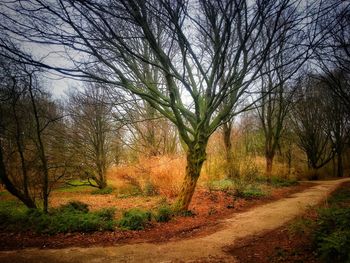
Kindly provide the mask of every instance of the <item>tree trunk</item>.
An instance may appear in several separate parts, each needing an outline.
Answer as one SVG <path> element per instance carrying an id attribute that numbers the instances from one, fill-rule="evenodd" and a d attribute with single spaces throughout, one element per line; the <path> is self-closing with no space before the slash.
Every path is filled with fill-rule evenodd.
<path id="1" fill-rule="evenodd" d="M 231 138 L 232 124 L 233 123 L 230 122 L 223 124 L 222 129 L 223 127 L 223 137 L 225 149 L 226 157 L 226 166 L 227 164 L 226 170 L 227 168 L 226 174 L 227 178 L 233 178 L 236 176 L 237 172 L 234 171 L 233 163 L 232 146 Z"/>
<path id="2" fill-rule="evenodd" d="M 337 176 L 339 177 L 343 177 L 343 166 L 342 153 L 338 153 L 337 156 Z"/>
<path id="3" fill-rule="evenodd" d="M 174 211 L 177 212 L 187 211 L 194 193 L 197 181 L 200 175 L 201 169 L 206 157 L 206 153 L 205 151 L 206 147 L 206 143 L 198 143 L 193 147 L 189 148 L 187 155 L 187 163 L 185 177 L 179 194 L 175 203 L 173 207 Z"/>
<path id="4" fill-rule="evenodd" d="M 307 179 L 312 180 L 318 180 L 319 178 L 318 172 L 318 168 L 312 167 L 313 166 L 309 167 L 309 178 Z"/>
<path id="5" fill-rule="evenodd" d="M 35 121 L 36 130 L 36 134 L 38 142 L 38 147 L 39 157 L 42 163 L 42 175 L 43 179 L 42 186 L 43 208 L 44 213 L 48 213 L 49 193 L 49 174 L 47 158 L 45 152 L 45 148 L 44 143 L 42 137 L 42 131 L 43 131 L 40 126 L 40 121 L 38 112 L 32 88 L 32 77 L 30 74 L 30 81 L 29 90 Z"/>
<path id="6" fill-rule="evenodd" d="M 272 155 L 268 155 L 264 158 L 266 158 L 266 174 L 270 179 L 272 172 L 273 162 L 274 156 Z"/>
<path id="7" fill-rule="evenodd" d="M 23 194 L 23 193 L 16 188 L 10 180 L 7 175 L 5 165 L 3 161 L 3 156 L 1 146 L 0 147 L 0 177 L 1 181 L 5 186 L 8 191 L 13 195 L 23 202 L 23 204 L 29 208 L 33 208 L 35 209 L 37 208 L 34 200 L 28 195 Z"/>

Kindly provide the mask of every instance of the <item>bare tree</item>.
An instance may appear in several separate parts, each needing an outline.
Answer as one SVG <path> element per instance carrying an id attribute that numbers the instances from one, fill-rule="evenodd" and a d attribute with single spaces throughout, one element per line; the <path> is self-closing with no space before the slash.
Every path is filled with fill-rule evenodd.
<path id="1" fill-rule="evenodd" d="M 125 144 L 133 151 L 138 154 L 149 157 L 175 153 L 177 149 L 178 138 L 177 135 L 176 128 L 169 120 L 165 118 L 146 102 L 137 98 L 133 98 L 122 105 L 119 114 L 123 116 L 123 122 L 127 129 L 128 136 L 124 140 Z"/>
<path id="2" fill-rule="evenodd" d="M 276 47 L 278 40 L 290 33 L 282 31 L 281 16 L 285 18 L 283 24 L 298 18 L 300 29 L 306 26 L 303 16 L 301 1 L 280 0 L 276 1 L 244 1 L 238 0 L 212 1 L 208 0 L 194 1 L 143 0 L 115 1 L 77 1 L 65 0 L 45 2 L 38 0 L 24 2 L 18 1 L 4 4 L 1 16 L 2 23 L 1 32 L 34 42 L 64 46 L 70 51 L 69 59 L 75 66 L 69 69 L 39 61 L 28 60 L 28 62 L 55 69 L 66 74 L 95 79 L 136 94 L 176 125 L 181 139 L 187 146 L 187 165 L 185 179 L 174 208 L 179 211 L 188 209 L 203 163 L 206 158 L 206 148 L 209 136 L 230 116 L 239 113 L 231 111 L 239 100 L 248 93 L 251 86 L 258 78 L 267 54 Z M 158 70 L 159 76 L 155 84 L 144 73 L 147 68 Z M 260 41 L 264 31 L 268 41 Z M 89 70 L 89 66 L 100 69 L 96 71 Z M 3 43 L 4 48 L 12 49 Z M 269 27 L 265 26 L 268 19 Z"/>
<path id="3" fill-rule="evenodd" d="M 317 20 L 317 28 L 320 32 L 321 38 L 315 46 L 316 60 L 318 66 L 322 73 L 314 77 L 320 77 L 327 84 L 329 89 L 333 91 L 349 110 L 350 108 L 350 86 L 349 86 L 350 70 L 350 5 L 349 1 L 333 0 L 328 1 L 323 1 L 322 13 Z"/>
<path id="4" fill-rule="evenodd" d="M 3 167 L 2 179 L 7 189 L 27 206 L 30 208 L 37 208 L 36 199 L 39 198 L 43 201 L 43 211 L 48 212 L 49 194 L 55 182 L 64 176 L 65 172 L 65 162 L 61 156 L 63 151 L 57 150 L 55 143 L 59 136 L 59 132 L 62 127 L 59 123 L 62 116 L 58 109 L 56 104 L 44 90 L 41 85 L 41 81 L 36 74 L 36 70 L 26 66 L 8 61 L 5 68 L 13 63 L 12 70 L 5 70 L 0 87 L 1 97 L 2 103 L 0 108 L 1 112 L 1 124 L 2 128 L 1 135 L 1 155 Z M 59 148 L 64 149 L 60 143 Z"/>
<path id="5" fill-rule="evenodd" d="M 311 172 L 311 178 L 316 179 L 318 178 L 318 169 L 327 164 L 334 156 L 334 150 L 330 139 L 331 135 L 328 124 L 328 118 L 327 114 L 328 104 L 325 94 L 319 87 L 320 83 L 309 76 L 308 76 L 297 83 L 297 100 L 292 111 L 292 119 L 294 126 L 294 130 L 299 139 L 298 143 L 300 148 L 307 154 L 308 166 Z"/>
<path id="6" fill-rule="evenodd" d="M 27 139 L 24 132 L 26 128 L 25 117 L 26 106 L 23 102 L 23 98 L 26 92 L 27 87 L 23 81 L 22 71 L 19 70 L 2 60 L 0 69 L 1 73 L 0 98 L 1 103 L 0 110 L 0 121 L 1 127 L 0 136 L 0 152 L 1 156 L 0 164 L 1 168 L 0 179 L 8 191 L 20 200 L 29 208 L 36 208 L 35 198 L 34 194 L 30 191 L 29 172 L 30 169 L 27 161 L 26 150 Z M 13 163 L 15 165 L 9 165 L 9 163 Z"/>
<path id="7" fill-rule="evenodd" d="M 108 101 L 107 89 L 100 84 L 96 83 L 87 83 L 83 91 L 70 94 L 70 98 L 68 110 L 71 121 L 70 128 L 70 137 L 72 146 L 75 157 L 76 167 L 83 178 L 87 179 L 90 185 L 102 189 L 107 186 L 106 172 L 113 162 L 113 142 L 118 139 L 117 127 L 112 115 L 113 111 L 113 107 Z"/>

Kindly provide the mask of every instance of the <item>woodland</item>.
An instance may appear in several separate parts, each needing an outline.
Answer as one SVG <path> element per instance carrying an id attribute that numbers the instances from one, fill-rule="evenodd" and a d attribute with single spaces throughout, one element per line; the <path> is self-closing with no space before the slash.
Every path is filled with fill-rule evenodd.
<path id="1" fill-rule="evenodd" d="M 323 180 L 350 176 L 350 2 L 339 0 L 278 0 L 274 1 L 260 0 L 247 1 L 239 0 L 130 0 L 84 1 L 62 0 L 42 1 L 1 0 L 0 8 L 0 231 L 33 231 L 42 235 L 72 232 L 139 230 L 183 217 L 191 217 L 193 222 L 203 220 L 197 214 L 222 215 L 220 204 L 227 210 L 233 201 L 245 207 L 249 201 L 257 202 L 304 187 L 297 182 L 303 180 Z M 61 78 L 72 81 L 61 97 L 54 94 Z M 350 243 L 350 237 L 348 229 L 346 242 Z"/>

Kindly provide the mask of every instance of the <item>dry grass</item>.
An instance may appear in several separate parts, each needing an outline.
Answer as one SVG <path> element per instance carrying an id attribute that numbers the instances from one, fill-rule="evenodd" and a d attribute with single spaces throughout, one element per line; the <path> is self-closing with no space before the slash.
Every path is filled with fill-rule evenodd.
<path id="1" fill-rule="evenodd" d="M 184 177 L 186 162 L 184 157 L 174 156 L 160 156 L 162 157 L 145 158 L 141 159 L 138 164 L 115 167 L 110 169 L 107 176 L 112 185 L 116 188 L 122 188 L 131 185 L 139 186 L 143 192 L 148 185 L 151 184 L 159 194 L 168 197 L 173 197 L 177 195 Z"/>

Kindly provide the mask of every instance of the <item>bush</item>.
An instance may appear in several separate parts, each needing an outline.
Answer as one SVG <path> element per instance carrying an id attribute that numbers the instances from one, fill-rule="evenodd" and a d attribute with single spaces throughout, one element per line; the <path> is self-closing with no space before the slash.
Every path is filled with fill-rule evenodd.
<path id="1" fill-rule="evenodd" d="M 29 230 L 44 234 L 52 234 L 74 232 L 86 232 L 108 230 L 114 230 L 116 224 L 114 217 L 115 209 L 105 209 L 94 212 L 89 212 L 86 204 L 79 202 L 71 202 L 67 204 L 52 210 L 50 214 L 46 214 L 37 209 L 27 209 L 19 212 L 15 209 L 10 209 L 6 211 L 0 210 L 0 228 L 5 230 L 14 231 L 24 231 Z"/>
<path id="2" fill-rule="evenodd" d="M 157 222 L 166 222 L 170 221 L 171 217 L 173 216 L 173 212 L 170 206 L 166 204 L 160 206 L 157 211 L 154 217 Z"/>
<path id="3" fill-rule="evenodd" d="M 349 262 L 350 260 L 350 208 L 339 208 L 333 207 L 329 208 L 320 210 L 316 228 L 314 235 L 314 242 L 316 246 L 317 251 L 321 258 L 326 262 Z"/>
<path id="4" fill-rule="evenodd" d="M 59 207 L 58 210 L 62 212 L 77 212 L 88 213 L 89 211 L 88 204 L 78 201 L 72 201 L 68 203 Z"/>
<path id="5" fill-rule="evenodd" d="M 111 187 L 106 187 L 102 189 L 98 189 L 91 192 L 92 195 L 105 195 L 110 194 L 112 193 L 114 189 Z"/>
<path id="6" fill-rule="evenodd" d="M 130 209 L 132 210 L 125 211 L 123 214 L 122 218 L 120 219 L 118 224 L 121 229 L 126 230 L 140 230 L 144 229 L 151 219 L 151 214 L 149 211 L 145 211 L 138 209 Z"/>

